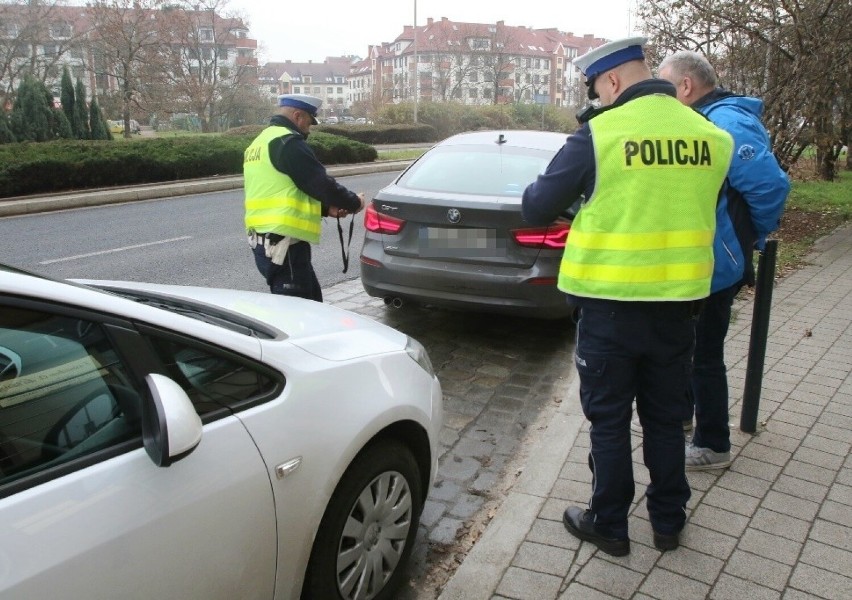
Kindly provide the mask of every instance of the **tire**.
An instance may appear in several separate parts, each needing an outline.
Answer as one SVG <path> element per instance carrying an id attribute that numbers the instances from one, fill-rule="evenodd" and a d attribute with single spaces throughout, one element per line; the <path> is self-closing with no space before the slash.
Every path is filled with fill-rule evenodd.
<path id="1" fill-rule="evenodd" d="M 343 476 L 328 504 L 315 539 L 307 571 L 302 598 L 317 600 L 385 600 L 391 598 L 401 582 L 416 534 L 423 503 L 420 470 L 411 451 L 396 440 L 384 440 L 369 446 L 356 457 Z"/>

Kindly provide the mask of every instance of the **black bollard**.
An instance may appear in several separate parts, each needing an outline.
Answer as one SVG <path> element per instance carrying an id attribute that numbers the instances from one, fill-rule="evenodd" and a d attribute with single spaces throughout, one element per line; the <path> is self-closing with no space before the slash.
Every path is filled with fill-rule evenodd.
<path id="1" fill-rule="evenodd" d="M 768 334 L 777 252 L 777 240 L 768 240 L 759 255 L 758 265 L 756 275 L 753 315 L 740 423 L 740 430 L 747 433 L 755 433 L 756 427 Z"/>

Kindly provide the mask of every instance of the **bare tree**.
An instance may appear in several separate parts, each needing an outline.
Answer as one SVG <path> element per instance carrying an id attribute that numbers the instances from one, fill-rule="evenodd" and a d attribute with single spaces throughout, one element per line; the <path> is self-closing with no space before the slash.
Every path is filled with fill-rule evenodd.
<path id="1" fill-rule="evenodd" d="M 257 74 L 256 64 L 253 58 L 233 56 L 239 31 L 245 31 L 245 26 L 240 19 L 223 15 L 227 5 L 227 0 L 204 0 L 193 5 L 193 9 L 178 10 L 169 20 L 169 38 L 172 44 L 162 55 L 169 65 L 166 69 L 167 84 L 173 99 L 183 104 L 185 111 L 197 115 L 203 132 L 216 131 L 229 125 L 228 117 L 233 114 L 239 98 L 244 98 L 240 88 L 256 84 Z"/>
<path id="2" fill-rule="evenodd" d="M 121 97 L 121 110 L 124 123 L 124 137 L 129 138 L 131 134 L 130 122 L 132 105 L 139 102 L 141 90 L 148 83 L 143 75 L 161 70 L 158 58 L 165 43 L 160 32 L 161 24 L 165 19 L 161 9 L 165 0 L 96 0 L 89 8 L 93 26 L 92 42 L 95 58 L 94 65 L 96 74 L 111 78 L 117 82 Z"/>
<path id="3" fill-rule="evenodd" d="M 490 32 L 488 48 L 483 48 L 481 54 L 481 71 L 486 81 L 490 84 L 492 103 L 495 104 L 512 102 L 512 89 L 514 85 L 512 77 L 516 67 L 517 54 L 519 49 L 519 43 L 516 39 L 511 28 L 498 23 Z"/>
<path id="4" fill-rule="evenodd" d="M 56 0 L 46 2 L 38 0 L 6 0 L 0 4 L 0 107 L 6 106 L 11 100 L 22 77 L 28 75 L 45 84 L 55 84 L 60 80 L 62 57 L 70 52 L 82 52 L 81 42 L 89 32 L 74 27 L 72 21 L 73 12 Z"/>
<path id="5" fill-rule="evenodd" d="M 755 0 L 749 3 L 733 0 L 645 0 L 639 7 L 646 32 L 654 37 L 659 55 L 678 49 L 689 49 L 703 51 L 715 66 L 723 84 L 735 92 L 761 96 L 765 103 L 764 121 L 772 137 L 774 151 L 784 166 L 792 165 L 810 145 L 816 149 L 818 175 L 825 180 L 833 180 L 836 159 L 840 146 L 849 141 L 850 103 L 848 99 L 852 89 L 852 70 L 850 60 L 852 41 L 849 24 L 852 19 L 852 3 L 846 0 Z"/>

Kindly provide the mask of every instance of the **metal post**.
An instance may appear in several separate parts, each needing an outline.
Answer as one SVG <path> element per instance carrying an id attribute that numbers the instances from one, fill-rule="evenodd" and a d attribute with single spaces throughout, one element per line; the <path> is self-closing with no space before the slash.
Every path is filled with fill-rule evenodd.
<path id="1" fill-rule="evenodd" d="M 769 240 L 759 255 L 756 277 L 752 325 L 746 371 L 740 426 L 741 431 L 748 433 L 755 433 L 757 420 L 768 334 L 777 251 L 777 240 Z"/>

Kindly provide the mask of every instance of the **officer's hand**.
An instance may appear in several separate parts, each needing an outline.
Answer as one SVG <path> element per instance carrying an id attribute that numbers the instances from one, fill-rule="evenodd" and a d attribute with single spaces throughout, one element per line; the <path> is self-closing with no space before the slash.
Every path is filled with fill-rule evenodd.
<path id="1" fill-rule="evenodd" d="M 365 207 L 365 202 L 366 204 L 364 192 L 358 193 L 357 196 L 358 197 L 360 201 L 360 205 L 359 209 L 354 212 L 361 212 Z"/>

